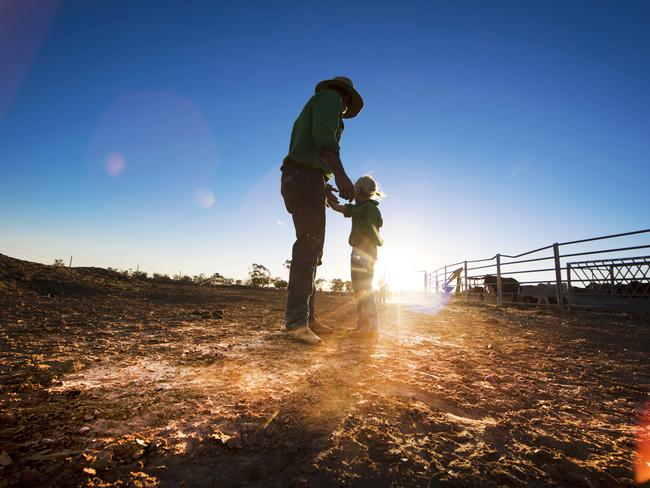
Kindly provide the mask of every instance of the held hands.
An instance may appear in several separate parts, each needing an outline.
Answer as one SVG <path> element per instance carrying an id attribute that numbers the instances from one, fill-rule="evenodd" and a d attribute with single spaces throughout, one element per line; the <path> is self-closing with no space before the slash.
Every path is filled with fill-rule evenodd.
<path id="1" fill-rule="evenodd" d="M 340 196 L 344 199 L 350 201 L 354 199 L 354 186 L 352 182 L 346 174 L 338 153 L 331 150 L 332 149 L 325 148 L 322 155 L 335 177 L 335 181 L 339 191 Z"/>
<path id="2" fill-rule="evenodd" d="M 334 208 L 340 205 L 338 198 L 333 194 L 339 190 L 328 184 L 326 186 L 326 201 L 328 205 L 332 208 Z"/>

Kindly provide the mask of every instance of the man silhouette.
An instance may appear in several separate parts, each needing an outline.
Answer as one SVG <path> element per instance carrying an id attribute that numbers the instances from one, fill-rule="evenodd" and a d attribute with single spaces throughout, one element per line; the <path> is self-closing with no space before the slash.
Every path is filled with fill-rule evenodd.
<path id="1" fill-rule="evenodd" d="M 343 119 L 355 117 L 363 107 L 363 101 L 350 79 L 342 76 L 319 82 L 315 88 L 315 93 L 307 102 L 294 123 L 290 141 L 289 153 L 282 164 L 281 191 L 287 210 L 292 216 L 297 238 L 293 246 L 285 317 L 287 333 L 294 339 L 303 343 L 314 345 L 321 342 L 319 335 L 330 333 L 332 329 L 318 321 L 314 314 L 315 282 L 316 269 L 321 262 L 325 232 L 325 190 L 327 182 L 333 175 L 342 199 L 352 200 L 354 196 L 354 186 L 345 171 L 339 155 L 339 142 L 344 128 Z"/>

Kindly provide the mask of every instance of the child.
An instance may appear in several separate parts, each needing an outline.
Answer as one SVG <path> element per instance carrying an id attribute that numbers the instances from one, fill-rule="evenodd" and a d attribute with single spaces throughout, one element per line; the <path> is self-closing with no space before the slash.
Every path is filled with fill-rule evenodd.
<path id="1" fill-rule="evenodd" d="M 383 223 L 377 200 L 371 198 L 382 196 L 375 181 L 371 176 L 367 175 L 358 179 L 354 185 L 355 195 L 355 204 L 341 205 L 333 193 L 334 189 L 328 186 L 327 197 L 327 203 L 333 209 L 352 219 L 352 228 L 348 243 L 353 247 L 351 258 L 351 277 L 354 293 L 357 300 L 358 318 L 357 326 L 354 330 L 362 333 L 376 335 L 378 331 L 378 315 L 372 285 L 375 263 L 377 259 L 377 247 L 384 243 L 378 231 Z"/>

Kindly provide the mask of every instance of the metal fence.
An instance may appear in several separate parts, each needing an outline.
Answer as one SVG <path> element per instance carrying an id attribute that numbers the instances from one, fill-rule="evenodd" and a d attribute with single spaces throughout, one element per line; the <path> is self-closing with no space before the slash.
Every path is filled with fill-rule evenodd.
<path id="1" fill-rule="evenodd" d="M 573 307 L 602 308 L 610 310 L 650 312 L 650 255 L 645 254 L 650 247 L 650 229 L 636 231 L 552 244 L 515 255 L 498 253 L 491 258 L 460 261 L 439 268 L 425 275 L 425 285 L 428 292 L 447 295 L 466 301 L 479 301 L 496 304 L 547 305 L 569 308 Z M 607 241 L 607 247 L 599 248 L 603 241 Z"/>

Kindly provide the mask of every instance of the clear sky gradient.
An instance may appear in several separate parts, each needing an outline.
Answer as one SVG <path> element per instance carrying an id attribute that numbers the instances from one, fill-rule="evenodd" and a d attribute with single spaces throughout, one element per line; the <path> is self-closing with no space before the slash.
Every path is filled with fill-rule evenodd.
<path id="1" fill-rule="evenodd" d="M 350 76 L 366 101 L 360 116 L 347 122 L 342 141 L 342 159 L 352 179 L 370 171 L 384 188 L 385 246 L 379 260 L 407 269 L 431 269 L 447 262 L 521 251 L 562 240 L 647 228 L 650 167 L 650 8 L 649 2 L 310 2 L 155 2 L 1 1 L 0 7 L 0 253 L 45 262 L 75 254 L 74 264 L 136 268 L 151 272 L 225 275 L 242 279 L 253 261 L 268 266 L 274 275 L 287 276 L 282 264 L 290 255 L 294 232 L 279 193 L 279 166 L 287 150 L 292 123 L 319 80 L 338 75 Z M 348 220 L 330 212 L 322 278 L 349 276 Z"/>

